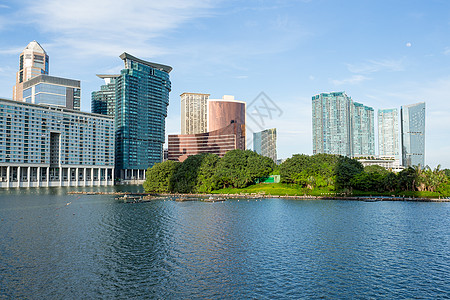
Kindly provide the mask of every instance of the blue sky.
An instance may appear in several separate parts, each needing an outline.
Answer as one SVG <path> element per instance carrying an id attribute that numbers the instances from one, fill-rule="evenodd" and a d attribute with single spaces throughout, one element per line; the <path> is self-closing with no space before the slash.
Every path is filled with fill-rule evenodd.
<path id="1" fill-rule="evenodd" d="M 170 65 L 174 68 L 171 74 L 172 88 L 166 130 L 168 134 L 180 132 L 180 94 L 184 92 L 210 93 L 212 98 L 221 98 L 225 93 L 250 104 L 262 91 L 282 110 L 264 119 L 264 128 L 276 127 L 278 132 L 278 156 L 285 159 L 296 153 L 312 154 L 311 96 L 321 92 L 344 91 L 356 101 L 375 108 L 398 108 L 402 105 L 425 101 L 427 106 L 426 133 L 426 164 L 434 167 L 438 164 L 450 169 L 450 2 L 445 0 L 410 1 L 318 0 L 277 1 L 253 0 L 246 1 L 182 0 L 165 1 L 145 0 L 118 1 L 114 0 L 48 0 L 32 1 L 24 0 L 0 1 L 0 97 L 11 98 L 18 65 L 18 55 L 30 41 L 37 40 L 50 55 L 50 75 L 82 80 L 82 110 L 90 112 L 90 93 L 99 88 L 103 81 L 94 74 L 119 72 L 123 65 L 119 55 L 124 51 L 143 59 Z M 259 125 L 248 123 L 250 129 L 257 130 Z"/>

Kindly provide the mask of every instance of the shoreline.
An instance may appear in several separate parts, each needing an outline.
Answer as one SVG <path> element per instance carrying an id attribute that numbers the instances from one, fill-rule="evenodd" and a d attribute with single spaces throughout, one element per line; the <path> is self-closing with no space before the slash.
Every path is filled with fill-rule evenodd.
<path id="1" fill-rule="evenodd" d="M 383 196 L 312 196 L 308 195 L 298 196 L 278 195 L 262 194 L 192 194 L 170 193 L 144 193 L 122 192 L 94 192 L 72 191 L 67 194 L 78 195 L 114 195 L 118 196 L 129 195 L 150 196 L 159 197 L 191 198 L 207 198 L 211 197 L 215 198 L 219 197 L 229 199 L 264 199 L 273 198 L 297 200 L 339 200 L 362 201 L 367 202 L 390 201 L 426 202 L 450 202 L 450 199 L 440 198 L 425 198 L 401 197 L 393 196 L 395 197 Z"/>

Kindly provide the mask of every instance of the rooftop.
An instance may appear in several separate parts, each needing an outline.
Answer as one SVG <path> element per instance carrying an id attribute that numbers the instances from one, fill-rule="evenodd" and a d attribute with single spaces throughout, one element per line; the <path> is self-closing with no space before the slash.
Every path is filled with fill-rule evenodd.
<path id="1" fill-rule="evenodd" d="M 118 56 L 123 60 L 124 60 L 128 59 L 151 67 L 169 73 L 171 72 L 173 68 L 169 66 L 156 63 L 149 62 L 135 57 L 125 52 Z"/>

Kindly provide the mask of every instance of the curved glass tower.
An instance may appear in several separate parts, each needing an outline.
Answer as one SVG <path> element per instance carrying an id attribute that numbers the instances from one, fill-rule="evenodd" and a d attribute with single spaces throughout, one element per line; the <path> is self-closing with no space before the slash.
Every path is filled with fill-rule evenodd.
<path id="1" fill-rule="evenodd" d="M 119 56 L 125 62 L 125 68 L 116 79 L 116 100 L 115 117 L 116 139 L 116 168 L 119 178 L 129 180 L 142 179 L 146 169 L 163 160 L 163 146 L 165 139 L 165 121 L 171 88 L 170 75 L 171 67 L 142 60 L 125 53 Z"/>

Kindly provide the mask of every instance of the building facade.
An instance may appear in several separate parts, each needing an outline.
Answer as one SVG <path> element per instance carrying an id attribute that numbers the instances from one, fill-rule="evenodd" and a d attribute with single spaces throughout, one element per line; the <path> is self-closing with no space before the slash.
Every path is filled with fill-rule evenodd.
<path id="1" fill-rule="evenodd" d="M 253 147 L 255 152 L 259 154 L 271 158 L 277 164 L 277 155 L 276 136 L 277 138 L 276 128 L 271 129 L 267 129 L 257 133 L 253 133 Z"/>
<path id="2" fill-rule="evenodd" d="M 125 62 L 125 67 L 116 79 L 116 105 L 115 109 L 116 151 L 116 175 L 123 180 L 143 180 L 145 176 L 145 171 L 156 163 L 161 162 L 163 158 L 163 146 L 165 139 L 165 119 L 167 115 L 167 107 L 169 103 L 169 93 L 171 89 L 171 83 L 169 77 L 172 67 L 141 60 L 124 52 L 120 57 Z"/>
<path id="3" fill-rule="evenodd" d="M 38 75 L 23 83 L 23 101 L 34 104 L 44 104 L 64 107 L 75 110 L 80 110 L 80 98 L 81 94 L 80 81 L 69 79 L 45 75 Z"/>
<path id="4" fill-rule="evenodd" d="M 42 74 L 47 75 L 49 72 L 49 58 L 46 52 L 42 47 L 37 41 L 31 41 L 25 48 L 19 57 L 19 70 L 16 76 L 16 83 L 13 89 L 13 100 L 19 101 L 23 101 L 23 83 L 33 78 Z"/>
<path id="5" fill-rule="evenodd" d="M 399 157 L 399 141 L 398 118 L 398 110 L 394 108 L 395 109 L 382 109 L 378 110 L 378 152 L 380 156 L 390 156 Z"/>
<path id="6" fill-rule="evenodd" d="M 232 123 L 225 127 L 210 132 L 187 135 L 168 135 L 168 160 L 178 161 L 183 162 L 188 156 L 204 153 L 209 153 L 218 155 L 219 157 L 223 157 L 226 152 L 237 149 L 245 149 L 241 148 L 245 133 L 245 125 L 240 125 L 237 123 Z"/>
<path id="7" fill-rule="evenodd" d="M 106 84 L 102 85 L 100 91 L 96 91 L 92 92 L 91 97 L 91 112 L 94 113 L 112 116 L 115 117 L 116 95 L 116 78 L 121 75 L 98 75 L 96 76 L 104 80 Z"/>
<path id="8" fill-rule="evenodd" d="M 114 163 L 114 120 L 110 117 L 77 111 L 55 106 L 39 105 L 23 102 L 0 99 L 0 187 L 42 187 L 65 186 L 90 186 L 113 185 Z"/>
<path id="9" fill-rule="evenodd" d="M 353 102 L 351 119 L 352 125 L 352 156 L 365 155 L 375 155 L 375 146 L 374 123 L 374 109 L 357 102 Z"/>
<path id="10" fill-rule="evenodd" d="M 373 108 L 354 102 L 351 97 L 347 96 L 345 92 L 332 92 L 330 93 L 322 93 L 312 97 L 313 145 L 313 154 L 322 153 L 341 155 L 351 157 L 358 155 L 375 155 L 374 126 L 374 115 Z"/>
<path id="11" fill-rule="evenodd" d="M 207 124 L 208 124 L 207 113 L 207 105 L 210 94 L 192 93 L 184 93 L 180 95 L 181 99 L 181 134 L 193 134 L 204 133 L 208 131 Z"/>
<path id="12" fill-rule="evenodd" d="M 352 156 L 352 126 L 351 121 L 352 99 L 343 92 L 333 92 L 331 93 L 322 93 L 312 97 L 313 141 L 313 154 L 322 153 L 335 154 L 347 156 Z"/>
<path id="13" fill-rule="evenodd" d="M 401 136 L 402 158 L 402 165 L 406 167 L 415 166 L 425 166 L 425 102 L 408 105 L 401 107 Z"/>

